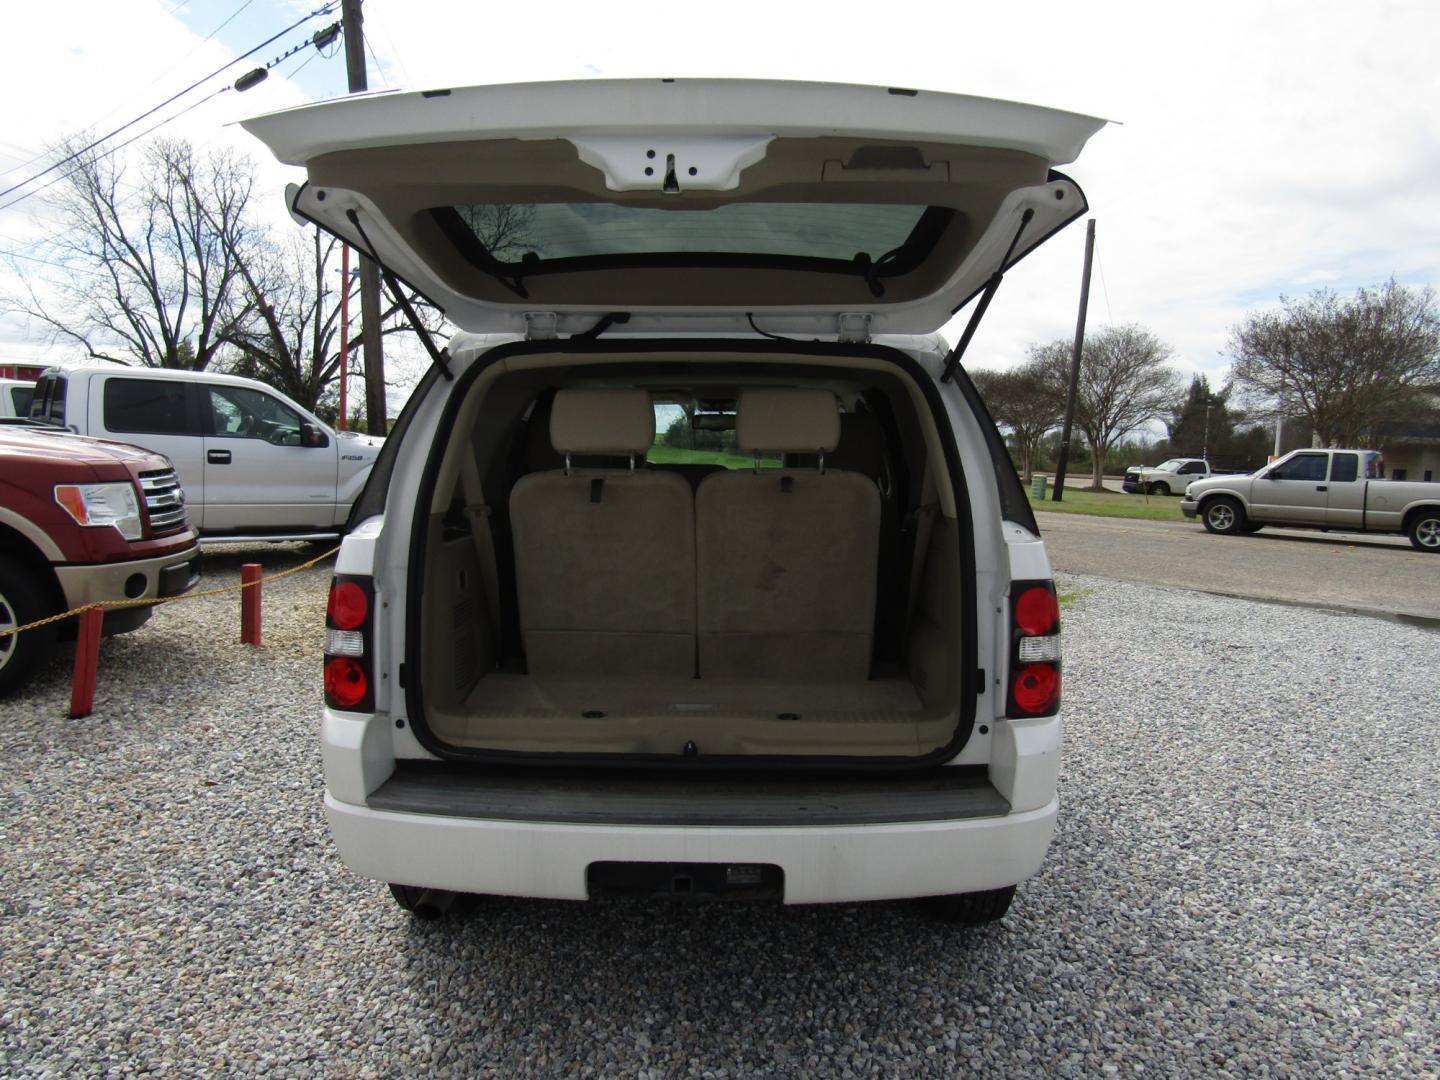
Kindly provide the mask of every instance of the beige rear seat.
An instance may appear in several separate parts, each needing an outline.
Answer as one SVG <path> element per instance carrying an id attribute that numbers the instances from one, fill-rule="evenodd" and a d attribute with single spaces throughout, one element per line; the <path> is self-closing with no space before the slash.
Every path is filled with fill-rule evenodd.
<path id="1" fill-rule="evenodd" d="M 694 504 L 690 485 L 679 475 L 644 470 L 643 458 L 654 439 L 654 412 L 649 394 L 641 389 L 559 390 L 549 420 L 554 450 L 567 457 L 571 467 L 523 476 L 510 496 L 520 620 L 529 671 L 533 675 L 571 677 L 695 677 L 695 575 Z M 636 469 L 584 468 L 585 457 L 634 456 Z"/>
<path id="2" fill-rule="evenodd" d="M 881 497 L 873 480 L 857 472 L 826 470 L 822 468 L 730 471 L 704 478 L 696 494 L 699 657 L 700 678 L 745 678 L 797 681 L 865 680 L 870 674 Z M 821 454 L 834 448 L 839 438 L 839 408 L 833 393 L 824 390 L 768 389 L 742 391 L 737 408 L 737 444 L 745 451 Z"/>

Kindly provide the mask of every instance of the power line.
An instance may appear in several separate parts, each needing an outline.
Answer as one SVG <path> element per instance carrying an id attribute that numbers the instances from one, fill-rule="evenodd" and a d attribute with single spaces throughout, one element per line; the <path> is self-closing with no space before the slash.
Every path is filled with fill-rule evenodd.
<path id="1" fill-rule="evenodd" d="M 95 156 L 94 160 L 98 161 L 110 156 L 222 94 L 231 90 L 230 85 L 221 87 L 209 95 L 195 102 L 178 112 L 162 120 L 120 144 L 109 148 Z M 24 193 L 7 203 L 0 204 L 0 212 L 7 210 L 36 195 L 75 174 L 72 172 L 63 173 L 39 187 Z"/>
<path id="2" fill-rule="evenodd" d="M 104 142 L 147 118 L 226 70 L 235 64 L 249 57 L 310 20 L 333 12 L 335 5 L 333 1 L 312 12 L 256 46 L 145 112 L 117 128 L 26 179 L 0 192 L 0 199 L 8 195 L 72 161 Z M 13 201 L 0 209 L 14 205 Z"/>
<path id="3" fill-rule="evenodd" d="M 127 104 L 130 99 L 151 88 L 177 69 L 252 4 L 255 0 L 245 0 L 242 4 L 217 27 L 185 53 L 180 59 L 150 80 L 139 92 L 119 101 L 87 127 L 93 128 L 118 112 Z M 29 159 L 5 170 L 9 172 L 27 168 L 44 159 L 49 151 L 42 150 L 33 154 Z M 189 0 L 181 0 L 165 13 L 167 17 L 172 15 Z"/>

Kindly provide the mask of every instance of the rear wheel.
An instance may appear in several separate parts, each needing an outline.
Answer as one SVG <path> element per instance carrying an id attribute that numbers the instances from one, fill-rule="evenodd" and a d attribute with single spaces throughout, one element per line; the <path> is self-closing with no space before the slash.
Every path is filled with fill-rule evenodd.
<path id="1" fill-rule="evenodd" d="M 1232 535 L 1244 531 L 1247 526 L 1244 510 L 1236 499 L 1222 496 L 1206 503 L 1201 511 L 1202 522 L 1207 530 L 1220 535 Z"/>
<path id="2" fill-rule="evenodd" d="M 1012 885 L 1004 888 L 971 893 L 927 897 L 924 902 L 927 911 L 936 919 L 957 925 L 970 926 L 982 925 L 999 920 L 1006 914 L 1010 907 L 1016 892 L 1016 886 Z"/>
<path id="3" fill-rule="evenodd" d="M 1408 532 L 1411 543 L 1418 550 L 1440 554 L 1440 509 L 1430 508 L 1417 512 L 1409 521 Z"/>
<path id="4" fill-rule="evenodd" d="M 1169 486 L 1163 482 L 1156 482 L 1149 485 L 1148 494 L 1155 496 L 1169 496 L 1171 492 Z"/>
<path id="5" fill-rule="evenodd" d="M 425 891 L 423 888 L 391 883 L 388 887 L 396 903 L 403 909 L 409 912 L 413 912 L 416 905 Z"/>
<path id="6" fill-rule="evenodd" d="M 0 696 L 20 687 L 45 665 L 53 654 L 58 633 L 58 624 L 52 624 L 15 635 L 0 636 Z M 0 559 L 0 631 L 9 630 L 52 614 L 45 590 L 36 580 L 32 569 L 13 561 Z"/>

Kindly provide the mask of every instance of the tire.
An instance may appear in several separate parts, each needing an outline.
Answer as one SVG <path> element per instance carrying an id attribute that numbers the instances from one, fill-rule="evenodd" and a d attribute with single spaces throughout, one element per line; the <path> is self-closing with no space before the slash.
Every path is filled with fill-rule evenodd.
<path id="1" fill-rule="evenodd" d="M 388 887 L 396 903 L 404 910 L 408 912 L 413 912 L 415 907 L 425 890 L 423 888 L 391 883 Z"/>
<path id="2" fill-rule="evenodd" d="M 1242 532 L 1248 527 L 1244 510 L 1236 499 L 1229 497 L 1219 497 L 1207 502 L 1201 507 L 1200 514 L 1204 528 L 1213 533 L 1223 535 L 1234 535 Z"/>
<path id="3" fill-rule="evenodd" d="M 937 920 L 961 926 L 978 926 L 997 921 L 1008 912 L 1016 892 L 1016 885 L 1003 888 L 971 893 L 946 895 L 925 898 L 924 905 L 929 914 Z"/>
<path id="4" fill-rule="evenodd" d="M 1408 523 L 1407 531 L 1412 545 L 1418 550 L 1433 553 L 1440 553 L 1440 508 L 1426 508 L 1415 513 Z"/>
<path id="5" fill-rule="evenodd" d="M 1148 494 L 1155 496 L 1169 496 L 1171 493 L 1169 486 L 1163 482 L 1157 482 L 1149 485 Z"/>
<path id="6" fill-rule="evenodd" d="M 46 591 L 31 567 L 8 559 L 0 558 L 0 629 L 9 629 L 54 614 Z M 21 687 L 46 665 L 53 655 L 59 630 L 58 623 L 0 639 L 0 696 L 6 695 Z"/>

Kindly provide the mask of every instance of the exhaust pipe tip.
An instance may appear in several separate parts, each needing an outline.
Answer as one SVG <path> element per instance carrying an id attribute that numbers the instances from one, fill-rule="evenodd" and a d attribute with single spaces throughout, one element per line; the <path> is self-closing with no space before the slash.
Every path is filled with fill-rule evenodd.
<path id="1" fill-rule="evenodd" d="M 442 889 L 426 889 L 414 904 L 412 912 L 416 917 L 425 921 L 435 921 L 441 918 L 452 906 L 457 896 L 455 892 Z"/>

